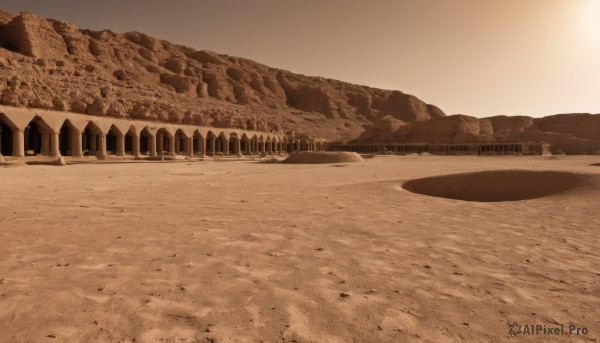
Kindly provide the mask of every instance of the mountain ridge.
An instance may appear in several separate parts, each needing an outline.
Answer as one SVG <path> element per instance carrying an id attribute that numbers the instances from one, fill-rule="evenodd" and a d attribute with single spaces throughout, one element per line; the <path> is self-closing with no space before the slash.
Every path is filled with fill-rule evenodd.
<path id="1" fill-rule="evenodd" d="M 178 45 L 137 32 L 118 33 L 108 30 L 96 31 L 78 28 L 74 25 L 57 20 L 43 18 L 27 12 L 15 15 L 2 11 L 0 15 L 0 103 L 10 106 L 42 108 L 80 113 L 171 122 L 265 130 L 290 130 L 311 133 L 331 140 L 356 138 L 369 125 L 381 117 L 389 115 L 408 122 L 426 120 L 446 115 L 441 109 L 404 92 L 379 89 L 316 76 L 307 76 L 272 67 L 247 59 Z"/>

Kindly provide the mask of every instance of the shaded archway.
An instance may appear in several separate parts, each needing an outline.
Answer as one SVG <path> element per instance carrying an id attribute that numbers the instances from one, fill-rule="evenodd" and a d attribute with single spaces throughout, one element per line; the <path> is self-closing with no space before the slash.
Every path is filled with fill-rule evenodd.
<path id="1" fill-rule="evenodd" d="M 174 145 L 175 153 L 178 154 L 182 155 L 184 154 L 189 155 L 189 147 L 188 138 L 186 134 L 180 129 L 179 129 L 175 132 L 174 141 L 175 147 Z"/>
<path id="2" fill-rule="evenodd" d="M 83 155 L 91 155 L 93 156 L 98 154 L 101 143 L 100 141 L 102 138 L 102 132 L 93 122 L 89 122 L 82 132 L 83 148 Z"/>
<path id="3" fill-rule="evenodd" d="M 194 155 L 198 155 L 199 156 L 204 157 L 206 153 L 206 140 L 198 130 L 195 130 L 193 134 L 193 147 Z"/>
<path id="4" fill-rule="evenodd" d="M 240 148 L 243 154 L 250 154 L 252 153 L 251 146 L 251 142 L 247 135 L 244 133 L 243 135 L 242 133 L 241 139 Z"/>
<path id="5" fill-rule="evenodd" d="M 132 125 L 125 134 L 124 141 L 124 153 L 127 155 L 139 155 L 139 151 L 135 151 L 139 149 L 139 143 L 138 136 L 136 132 L 136 130 Z"/>
<path id="6" fill-rule="evenodd" d="M 157 147 L 157 152 L 159 156 L 170 155 L 175 155 L 174 137 L 164 128 L 159 128 L 156 135 Z"/>
<path id="7" fill-rule="evenodd" d="M 206 139 L 206 150 L 207 154 L 214 156 L 217 150 L 216 149 L 216 136 L 212 131 L 208 131 Z"/>
<path id="8" fill-rule="evenodd" d="M 7 156 L 13 156 L 13 131 L 12 133 L 13 128 L 0 116 L 0 155 Z"/>
<path id="9" fill-rule="evenodd" d="M 231 153 L 240 155 L 242 151 L 241 148 L 241 142 L 240 138 L 237 133 L 233 132 L 231 133 L 230 133 L 228 150 Z"/>
<path id="10" fill-rule="evenodd" d="M 257 135 L 254 135 L 251 140 L 250 143 L 252 155 L 258 153 L 260 149 L 259 146 L 259 139 Z"/>
<path id="11" fill-rule="evenodd" d="M 223 155 L 229 155 L 229 140 L 224 132 L 221 132 L 217 138 L 216 141 L 216 151 L 217 153 L 221 153 Z"/>
<path id="12" fill-rule="evenodd" d="M 154 158 L 157 154 L 156 143 L 156 136 L 152 132 L 149 127 L 146 126 L 141 130 L 140 135 L 140 154 L 149 156 Z"/>
<path id="13" fill-rule="evenodd" d="M 125 137 L 115 125 L 112 125 L 109 130 L 106 136 L 106 147 L 107 155 L 112 155 L 125 156 Z"/>
<path id="14" fill-rule="evenodd" d="M 61 156 L 66 156 L 83 157 L 83 132 L 79 131 L 75 125 L 68 119 L 64 121 L 64 122 L 59 131 L 58 144 L 58 148 Z"/>
<path id="15" fill-rule="evenodd" d="M 284 136 L 282 139 L 281 146 L 282 144 L 281 151 L 284 152 L 289 152 L 288 145 L 288 141 L 287 137 Z"/>

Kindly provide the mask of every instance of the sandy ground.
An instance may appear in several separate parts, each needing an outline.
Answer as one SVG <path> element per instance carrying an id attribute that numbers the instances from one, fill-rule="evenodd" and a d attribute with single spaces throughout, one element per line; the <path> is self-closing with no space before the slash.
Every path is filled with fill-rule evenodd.
<path id="1" fill-rule="evenodd" d="M 599 157 L 570 157 L 553 160 L 537 157 L 380 157 L 347 166 L 266 164 L 253 162 L 135 163 L 0 168 L 0 342 L 437 342 L 468 341 L 477 342 L 532 341 L 575 342 L 600 340 L 600 193 L 594 189 L 525 201 L 481 203 L 438 198 L 410 193 L 400 187 L 405 180 L 449 173 L 510 168 L 571 171 L 600 174 Z M 509 336 L 508 323 L 557 325 L 563 323 L 587 328 L 588 336 Z"/>

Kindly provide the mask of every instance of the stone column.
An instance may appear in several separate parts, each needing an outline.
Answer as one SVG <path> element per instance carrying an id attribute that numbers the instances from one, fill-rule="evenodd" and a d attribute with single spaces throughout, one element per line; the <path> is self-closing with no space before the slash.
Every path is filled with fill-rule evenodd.
<path id="1" fill-rule="evenodd" d="M 214 156 L 216 152 L 216 137 L 211 137 L 213 138 L 210 138 L 211 145 L 210 149 L 210 153 Z"/>
<path id="2" fill-rule="evenodd" d="M 83 156 L 82 134 L 80 131 L 76 130 L 72 130 L 70 146 L 71 154 L 73 157 L 82 158 Z"/>
<path id="3" fill-rule="evenodd" d="M 223 151 L 222 151 L 224 156 L 226 156 L 230 154 L 229 149 L 229 140 L 226 138 L 224 138 L 221 140 L 223 144 Z"/>
<path id="4" fill-rule="evenodd" d="M 175 148 L 175 136 L 168 136 L 169 142 L 169 155 L 174 156 L 176 155 Z"/>
<path id="5" fill-rule="evenodd" d="M 195 156 L 194 155 L 194 136 L 192 135 L 191 137 L 187 138 L 187 155 L 191 157 Z"/>
<path id="6" fill-rule="evenodd" d="M 148 144 L 149 156 L 152 157 L 156 157 L 157 155 L 157 135 L 148 134 Z"/>
<path id="7" fill-rule="evenodd" d="M 59 137 L 59 133 L 57 132 L 51 132 L 49 135 L 50 141 L 49 139 L 50 145 L 50 156 L 54 157 L 58 157 L 61 155 L 60 152 L 59 141 L 60 143 Z"/>
<path id="8" fill-rule="evenodd" d="M 199 137 L 198 142 L 198 146 L 199 150 L 197 154 L 198 155 L 203 158 L 206 156 L 206 141 L 203 137 Z"/>
<path id="9" fill-rule="evenodd" d="M 134 134 L 132 138 L 132 143 L 133 153 L 135 157 L 139 157 L 141 156 L 140 145 L 140 140 L 141 138 L 139 134 Z"/>
<path id="10" fill-rule="evenodd" d="M 98 159 L 106 159 L 107 155 L 107 148 L 106 144 L 107 140 L 106 134 L 102 133 L 97 134 L 98 140 L 98 145 L 96 155 Z"/>
<path id="11" fill-rule="evenodd" d="M 25 157 L 25 151 L 24 132 L 22 129 L 14 128 L 12 129 L 13 139 L 13 147 L 12 156 L 15 157 Z"/>
<path id="12" fill-rule="evenodd" d="M 242 153 L 241 146 L 241 139 L 237 138 L 239 139 L 236 139 L 236 143 L 235 147 L 236 149 L 235 153 L 239 155 L 243 154 Z"/>
<path id="13" fill-rule="evenodd" d="M 120 133 L 117 133 L 116 136 L 117 143 L 116 154 L 118 156 L 125 156 L 125 135 Z"/>
<path id="14" fill-rule="evenodd" d="M 272 142 L 266 142 L 266 152 L 270 154 L 272 153 Z"/>

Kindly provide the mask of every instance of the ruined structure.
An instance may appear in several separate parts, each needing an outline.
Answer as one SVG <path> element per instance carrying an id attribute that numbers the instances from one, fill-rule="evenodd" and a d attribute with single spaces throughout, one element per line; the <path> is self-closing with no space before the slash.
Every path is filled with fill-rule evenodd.
<path id="1" fill-rule="evenodd" d="M 64 112 L 19 109 L 0 106 L 0 150 L 2 155 L 15 157 L 38 156 L 71 156 L 79 159 L 87 155 L 95 155 L 101 160 L 110 155 L 142 157 L 173 156 L 180 155 L 198 157 L 221 155 L 270 154 L 286 152 L 319 150 L 323 148 L 324 141 L 307 135 L 297 135 L 292 132 L 273 131 L 269 132 L 235 129 L 228 129 L 179 124 L 174 124 L 84 115 Z"/>
<path id="2" fill-rule="evenodd" d="M 449 155 L 542 155 L 550 153 L 550 144 L 542 142 L 495 143 L 473 143 L 451 144 L 435 144 L 425 143 L 403 144 L 371 144 L 349 143 L 338 142 L 336 143 L 326 143 L 327 150 L 332 151 L 343 151 L 363 153 L 404 154 L 419 153 L 425 153 Z"/>

